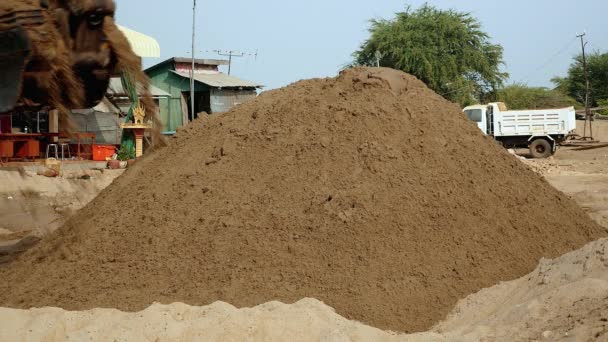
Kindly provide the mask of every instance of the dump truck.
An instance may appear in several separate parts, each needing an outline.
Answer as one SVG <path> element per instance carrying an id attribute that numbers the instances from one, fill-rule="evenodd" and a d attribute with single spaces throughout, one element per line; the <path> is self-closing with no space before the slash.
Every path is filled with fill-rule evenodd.
<path id="1" fill-rule="evenodd" d="M 529 148 L 532 158 L 546 158 L 555 153 L 558 145 L 565 140 L 576 129 L 576 120 L 574 107 L 555 109 L 529 110 L 508 110 L 506 105 L 501 102 L 496 102 L 485 105 L 475 105 L 464 108 L 464 112 L 468 118 L 475 122 L 484 134 L 492 137 L 506 148 Z"/>

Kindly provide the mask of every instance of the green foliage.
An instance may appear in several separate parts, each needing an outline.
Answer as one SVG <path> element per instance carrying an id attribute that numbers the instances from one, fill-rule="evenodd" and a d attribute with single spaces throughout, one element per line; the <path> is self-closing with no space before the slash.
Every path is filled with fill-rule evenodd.
<path id="1" fill-rule="evenodd" d="M 508 108 L 513 110 L 522 109 L 533 109 L 556 108 L 560 108 L 572 106 L 580 106 L 574 99 L 568 96 L 558 89 L 550 89 L 542 87 L 530 87 L 524 84 L 513 84 L 499 90 L 497 94 L 498 100 L 506 103 Z"/>
<path id="2" fill-rule="evenodd" d="M 127 144 L 122 144 L 118 152 L 117 153 L 117 159 L 121 161 L 124 161 L 137 158 L 136 157 L 136 152 L 134 147 Z"/>
<path id="3" fill-rule="evenodd" d="M 489 35 L 482 31 L 480 23 L 468 13 L 463 13 L 452 10 L 440 10 L 430 5 L 426 4 L 414 11 L 409 7 L 403 12 L 396 13 L 396 17 L 391 20 L 371 20 L 370 37 L 353 55 L 354 59 L 353 65 L 376 65 L 376 51 L 381 53 L 380 65 L 401 70 L 416 76 L 438 93 L 455 102 L 465 105 L 484 100 L 492 96 L 508 76 L 500 71 L 503 60 L 503 50 L 501 46 L 489 43 Z"/>
<path id="4" fill-rule="evenodd" d="M 598 106 L 603 107 L 608 107 L 608 99 L 603 99 L 605 100 L 598 100 Z M 599 114 L 602 115 L 608 116 L 608 109 L 606 109 L 598 111 Z"/>
<path id="5" fill-rule="evenodd" d="M 587 56 L 587 62 L 590 85 L 590 106 L 597 106 L 601 100 L 608 99 L 608 53 L 603 53 L 595 52 Z M 568 75 L 563 78 L 556 77 L 552 81 L 556 84 L 557 88 L 567 94 L 581 103 L 585 103 L 585 81 L 582 55 L 577 55 L 574 60 L 568 71 Z"/>

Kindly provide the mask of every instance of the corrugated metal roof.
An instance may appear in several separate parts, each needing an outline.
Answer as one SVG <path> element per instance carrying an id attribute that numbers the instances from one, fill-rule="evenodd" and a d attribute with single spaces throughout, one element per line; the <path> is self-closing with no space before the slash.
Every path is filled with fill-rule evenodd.
<path id="1" fill-rule="evenodd" d="M 106 94 L 113 96 L 126 96 L 126 93 L 123 88 L 122 83 L 120 78 L 111 78 L 109 87 Z M 168 93 L 150 84 L 149 87 L 152 97 L 171 97 L 171 94 Z M 139 85 L 137 89 L 142 89 Z"/>
<path id="2" fill-rule="evenodd" d="M 222 73 L 216 72 L 197 72 L 194 76 L 195 80 L 202 83 L 215 88 L 261 88 L 264 86 L 259 84 L 252 82 L 240 79 L 239 78 Z M 185 78 L 190 79 L 190 74 L 182 72 L 172 71 L 174 73 L 180 76 Z"/>
<path id="3" fill-rule="evenodd" d="M 195 64 L 209 65 L 213 65 L 217 66 L 222 65 L 229 65 L 229 61 L 227 60 L 211 59 L 195 59 Z M 191 58 L 183 57 L 173 57 L 173 58 L 169 60 L 174 62 L 181 63 L 191 63 L 192 59 Z"/>
<path id="4" fill-rule="evenodd" d="M 158 42 L 153 38 L 133 30 L 120 25 L 117 25 L 120 31 L 125 35 L 131 46 L 131 47 L 136 54 L 141 57 L 153 57 L 157 58 L 160 57 L 160 46 Z"/>

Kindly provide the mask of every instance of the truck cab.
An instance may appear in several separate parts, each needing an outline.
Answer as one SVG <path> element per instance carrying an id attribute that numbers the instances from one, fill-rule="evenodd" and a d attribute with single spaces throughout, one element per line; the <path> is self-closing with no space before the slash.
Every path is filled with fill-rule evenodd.
<path id="1" fill-rule="evenodd" d="M 487 120 L 486 116 L 487 106 L 485 105 L 475 105 L 464 108 L 464 112 L 468 118 L 472 121 L 476 123 L 480 130 L 485 134 L 487 134 Z"/>

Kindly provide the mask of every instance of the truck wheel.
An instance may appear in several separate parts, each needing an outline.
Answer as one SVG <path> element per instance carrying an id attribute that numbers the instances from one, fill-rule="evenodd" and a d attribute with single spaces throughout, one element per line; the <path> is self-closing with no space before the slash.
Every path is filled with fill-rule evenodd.
<path id="1" fill-rule="evenodd" d="M 545 158 L 549 157 L 552 153 L 552 148 L 551 143 L 544 139 L 537 139 L 532 142 L 529 146 L 530 154 L 531 154 L 533 158 Z"/>

